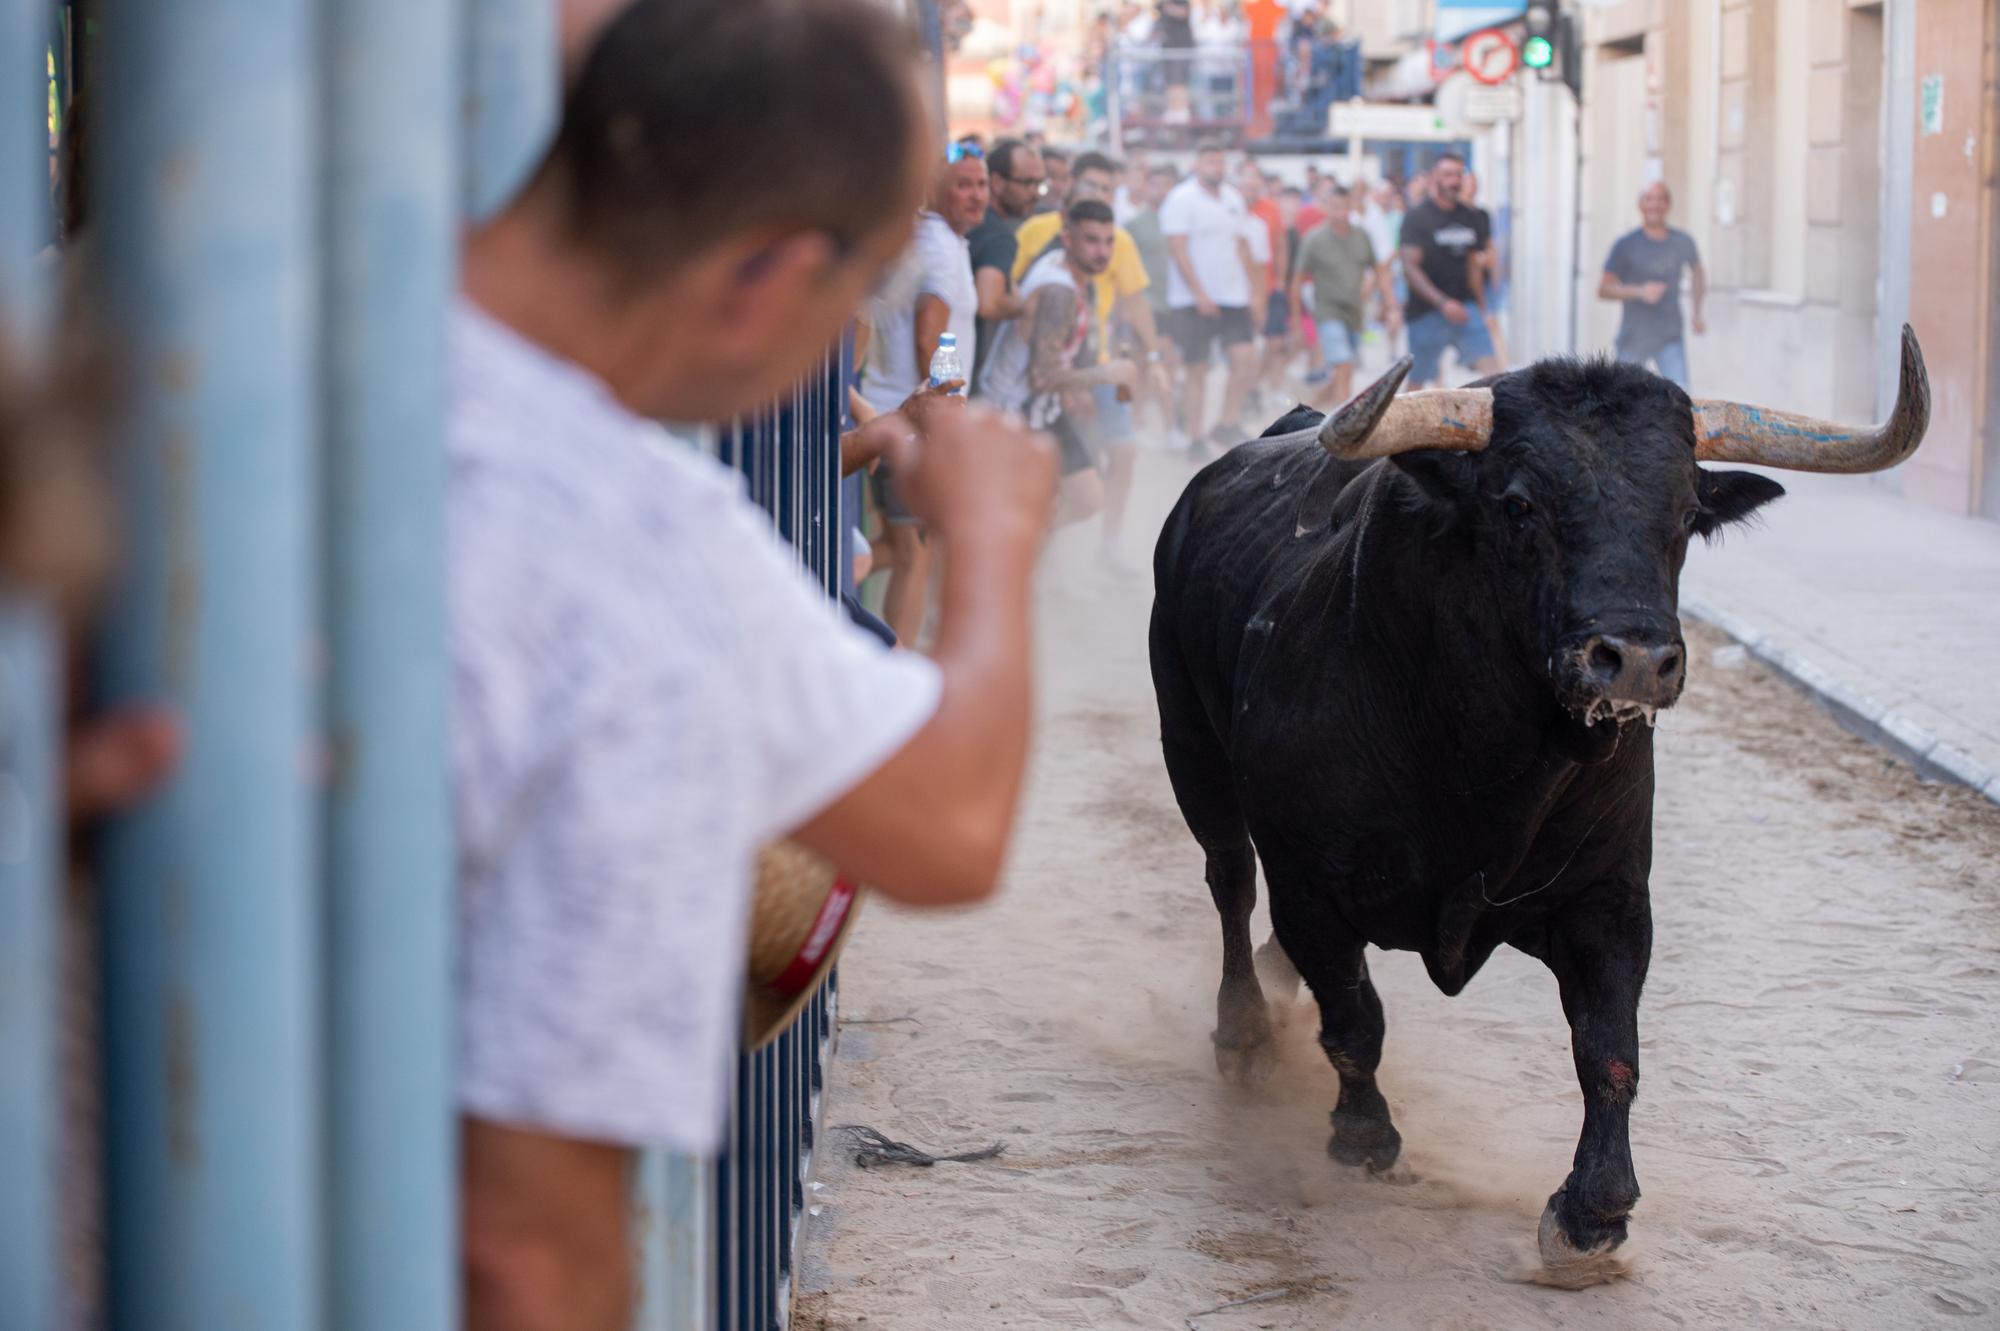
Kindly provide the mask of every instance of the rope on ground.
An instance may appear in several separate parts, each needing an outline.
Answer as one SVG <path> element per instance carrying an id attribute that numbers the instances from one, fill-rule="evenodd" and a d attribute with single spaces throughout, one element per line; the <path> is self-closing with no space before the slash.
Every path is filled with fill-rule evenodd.
<path id="1" fill-rule="evenodd" d="M 979 1149 L 955 1154 L 935 1155 L 910 1144 L 890 1139 L 871 1127 L 859 1124 L 836 1125 L 835 1130 L 848 1133 L 860 1139 L 853 1157 L 853 1163 L 859 1168 L 872 1168 L 887 1164 L 903 1164 L 927 1168 L 943 1162 L 969 1163 L 992 1159 L 1002 1154 L 1005 1145 L 997 1141 Z"/>

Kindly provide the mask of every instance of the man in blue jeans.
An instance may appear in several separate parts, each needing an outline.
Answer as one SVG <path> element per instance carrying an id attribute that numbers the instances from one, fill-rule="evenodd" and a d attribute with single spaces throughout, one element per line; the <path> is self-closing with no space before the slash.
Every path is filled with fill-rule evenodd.
<path id="1" fill-rule="evenodd" d="M 1401 254 L 1409 292 L 1405 313 L 1413 368 L 1408 382 L 1416 389 L 1438 382 L 1446 349 L 1453 349 L 1478 377 L 1497 373 L 1502 369 L 1484 318 L 1482 255 L 1490 240 L 1490 220 L 1484 212 L 1461 202 L 1466 164 L 1454 154 L 1445 154 L 1429 169 L 1427 197 L 1404 216 L 1401 234 Z"/>
<path id="2" fill-rule="evenodd" d="M 1702 312 L 1707 280 L 1694 239 L 1687 233 L 1666 225 L 1672 201 L 1667 184 L 1656 181 L 1643 190 L 1638 201 L 1643 226 L 1618 238 L 1607 257 L 1598 292 L 1601 299 L 1622 301 L 1623 313 L 1616 343 L 1617 359 L 1639 364 L 1652 363 L 1657 372 L 1686 391 L 1688 372 L 1679 295 L 1683 268 L 1691 270 L 1692 332 L 1698 335 L 1706 331 Z"/>

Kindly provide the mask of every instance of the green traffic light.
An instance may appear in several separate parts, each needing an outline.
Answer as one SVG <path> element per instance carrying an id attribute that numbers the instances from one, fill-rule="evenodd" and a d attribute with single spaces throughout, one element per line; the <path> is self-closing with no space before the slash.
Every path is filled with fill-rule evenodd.
<path id="1" fill-rule="evenodd" d="M 1522 63 L 1530 69 L 1542 69 L 1550 66 L 1554 58 L 1554 48 L 1550 39 L 1544 36 L 1537 35 L 1528 37 L 1523 44 L 1521 50 Z"/>

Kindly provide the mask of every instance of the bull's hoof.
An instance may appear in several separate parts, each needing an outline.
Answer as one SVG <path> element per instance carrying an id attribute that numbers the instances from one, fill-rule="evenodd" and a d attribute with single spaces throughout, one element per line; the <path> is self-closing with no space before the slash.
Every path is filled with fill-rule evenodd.
<path id="1" fill-rule="evenodd" d="M 1268 1082 L 1276 1070 L 1278 1058 L 1277 1044 L 1267 1031 L 1261 1040 L 1242 1044 L 1225 1044 L 1219 1031 L 1215 1036 L 1215 1059 L 1218 1072 L 1223 1079 L 1239 1086 L 1256 1086 Z"/>
<path id="2" fill-rule="evenodd" d="M 1605 1219 L 1584 1215 L 1569 1205 L 1566 1186 L 1551 1196 L 1541 1216 L 1538 1232 L 1538 1250 L 1544 1265 L 1553 1273 L 1573 1272 L 1582 1273 L 1605 1264 L 1610 1254 L 1624 1242 L 1627 1236 L 1627 1216 Z"/>
<path id="3" fill-rule="evenodd" d="M 1383 1173 L 1394 1165 L 1400 1154 L 1401 1140 L 1399 1133 L 1387 1119 L 1344 1118 L 1336 1114 L 1334 1118 L 1335 1131 L 1328 1141 L 1327 1152 L 1336 1162 L 1351 1166 L 1364 1166 L 1373 1174 Z"/>

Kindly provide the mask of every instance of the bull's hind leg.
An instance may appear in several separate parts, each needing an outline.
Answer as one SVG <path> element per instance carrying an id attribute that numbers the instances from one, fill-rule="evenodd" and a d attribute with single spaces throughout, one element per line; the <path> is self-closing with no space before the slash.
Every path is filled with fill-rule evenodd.
<path id="1" fill-rule="evenodd" d="M 1273 912 L 1279 935 L 1317 1002 L 1322 1016 L 1319 1042 L 1339 1076 L 1340 1089 L 1331 1120 L 1334 1131 L 1327 1145 L 1328 1154 L 1339 1163 L 1366 1166 L 1372 1173 L 1388 1169 L 1399 1157 L 1401 1140 L 1376 1080 L 1386 1028 L 1383 1009 L 1369 975 L 1363 943 L 1342 937 L 1321 920 L 1292 927 L 1277 887 L 1273 886 Z"/>
<path id="2" fill-rule="evenodd" d="M 1249 922 L 1256 898 L 1256 859 L 1248 840 L 1237 846 L 1208 849 L 1206 879 L 1221 919 L 1223 942 L 1223 973 L 1217 1000 L 1217 1026 L 1212 1036 L 1218 1071 L 1227 1079 L 1246 1085 L 1268 1080 L 1276 1065 L 1276 1046 L 1268 1007 L 1258 979 L 1251 949 Z"/>
<path id="3" fill-rule="evenodd" d="M 1152 662 L 1161 715 L 1163 750 L 1169 775 L 1182 816 L 1206 855 L 1206 880 L 1220 917 L 1223 943 L 1223 974 L 1217 997 L 1217 1025 L 1212 1037 L 1218 1071 L 1226 1078 L 1244 1085 L 1267 1080 L 1276 1066 L 1276 1048 L 1270 1016 L 1253 962 L 1249 923 L 1256 899 L 1256 858 L 1234 786 L 1229 760 L 1204 715 L 1178 654 L 1155 627 Z"/>

